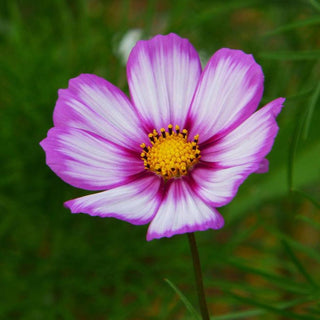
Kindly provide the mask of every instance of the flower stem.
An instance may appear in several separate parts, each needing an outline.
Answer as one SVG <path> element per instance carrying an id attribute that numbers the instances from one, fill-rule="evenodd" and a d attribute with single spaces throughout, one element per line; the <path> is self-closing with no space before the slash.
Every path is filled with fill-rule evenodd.
<path id="1" fill-rule="evenodd" d="M 200 261 L 194 233 L 188 233 L 188 237 L 190 248 L 192 254 L 193 264 L 195 276 L 197 291 L 198 299 L 200 307 L 202 318 L 204 320 L 210 320 L 207 305 L 206 300 L 203 283 L 202 276 Z"/>

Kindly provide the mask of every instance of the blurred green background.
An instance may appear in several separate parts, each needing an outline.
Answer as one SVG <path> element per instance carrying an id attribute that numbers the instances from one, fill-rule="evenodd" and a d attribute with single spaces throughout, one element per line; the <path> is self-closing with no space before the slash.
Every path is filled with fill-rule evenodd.
<path id="1" fill-rule="evenodd" d="M 63 206 L 63 201 L 87 194 L 64 183 L 45 165 L 45 155 L 39 145 L 52 125 L 52 114 L 59 88 L 66 88 L 70 78 L 86 72 L 102 76 L 127 92 L 125 63 L 118 48 L 123 38 L 133 28 L 144 40 L 159 33 L 175 32 L 191 41 L 205 62 L 220 47 L 236 48 L 253 54 L 265 73 L 264 103 L 281 96 L 287 98 L 286 105 L 278 119 L 280 130 L 269 159 L 271 171 L 263 175 L 253 175 L 241 186 L 238 194 L 231 204 L 221 209 L 226 221 L 223 230 L 197 233 L 206 290 L 212 319 L 320 319 L 320 313 L 320 235 L 319 193 L 320 189 L 320 129 L 320 4 L 320 0 L 274 1 L 251 0 L 235 1 L 146 0 L 136 1 L 62 0 L 26 1 L 0 1 L 0 135 L 1 143 L 0 244 L 0 319 L 71 319 L 91 320 L 110 319 L 191 319 L 189 312 L 176 294 L 163 279 L 168 277 L 197 308 L 191 260 L 186 235 L 145 242 L 146 226 L 134 226 L 117 220 L 71 214 Z"/>

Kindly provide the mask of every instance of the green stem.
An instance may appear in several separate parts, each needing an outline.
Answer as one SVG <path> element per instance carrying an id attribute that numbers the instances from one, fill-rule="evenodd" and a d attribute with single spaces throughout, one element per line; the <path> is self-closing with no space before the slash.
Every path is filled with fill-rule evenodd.
<path id="1" fill-rule="evenodd" d="M 202 276 L 200 261 L 194 233 L 188 233 L 188 237 L 190 248 L 192 254 L 193 264 L 195 276 L 197 291 L 200 308 L 202 317 L 203 320 L 210 320 L 207 305 L 206 300 L 203 283 Z"/>

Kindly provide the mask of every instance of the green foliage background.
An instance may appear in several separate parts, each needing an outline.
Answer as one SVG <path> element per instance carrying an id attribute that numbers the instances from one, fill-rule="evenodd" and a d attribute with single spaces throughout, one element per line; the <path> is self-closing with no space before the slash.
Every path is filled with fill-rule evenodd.
<path id="1" fill-rule="evenodd" d="M 67 87 L 69 79 L 87 71 L 104 77 L 128 93 L 125 68 L 115 50 L 121 38 L 130 29 L 141 28 L 145 39 L 156 34 L 174 32 L 189 39 L 206 60 L 220 47 L 238 48 L 253 54 L 265 73 L 264 103 L 280 96 L 287 97 L 286 105 L 278 119 L 280 130 L 273 150 L 269 156 L 270 170 L 268 174 L 251 176 L 241 187 L 237 196 L 231 204 L 221 209 L 227 224 L 222 230 L 197 233 L 207 295 L 212 319 L 320 319 L 320 255 L 319 251 L 320 229 L 319 205 L 320 157 L 320 97 L 320 0 L 265 1 L 259 0 L 202 1 L 180 0 L 172 1 L 62 0 L 26 1 L 0 1 L 0 133 L 1 151 L 0 210 L 0 318 L 29 320 L 74 319 L 120 319 L 191 319 L 192 315 L 163 278 L 169 278 L 197 308 L 190 256 L 185 235 L 149 242 L 145 241 L 147 226 L 134 226 L 112 219 L 93 218 L 86 215 L 71 215 L 63 206 L 64 201 L 87 193 L 64 184 L 45 164 L 45 156 L 39 144 L 52 124 L 52 113 L 59 88 Z"/>

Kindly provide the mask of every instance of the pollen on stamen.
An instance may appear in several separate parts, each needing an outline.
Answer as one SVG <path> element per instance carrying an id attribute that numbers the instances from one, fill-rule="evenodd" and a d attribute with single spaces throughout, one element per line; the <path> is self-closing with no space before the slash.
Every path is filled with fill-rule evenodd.
<path id="1" fill-rule="evenodd" d="M 143 160 L 145 169 L 154 173 L 162 177 L 166 181 L 172 178 L 178 178 L 187 174 L 198 162 L 201 156 L 198 143 L 199 135 L 196 135 L 193 140 L 188 141 L 188 131 L 185 129 L 181 130 L 177 124 L 174 132 L 173 125 L 169 123 L 167 132 L 163 127 L 158 131 L 154 129 L 148 136 L 152 146 L 148 146 L 144 143 L 141 144 L 142 151 L 140 155 L 142 160 Z"/>
<path id="2" fill-rule="evenodd" d="M 155 141 L 154 137 L 152 133 L 151 132 L 148 136 L 150 141 L 153 143 L 155 142 Z"/>
<path id="3" fill-rule="evenodd" d="M 166 132 L 164 128 L 161 128 L 160 131 L 163 138 L 167 137 L 166 136 Z"/>
<path id="4" fill-rule="evenodd" d="M 143 143 L 139 146 L 146 152 L 148 152 L 148 150 L 147 146 Z"/>
<path id="5" fill-rule="evenodd" d="M 187 136 L 187 130 L 185 129 L 183 129 L 182 134 L 185 139 Z"/>

